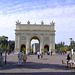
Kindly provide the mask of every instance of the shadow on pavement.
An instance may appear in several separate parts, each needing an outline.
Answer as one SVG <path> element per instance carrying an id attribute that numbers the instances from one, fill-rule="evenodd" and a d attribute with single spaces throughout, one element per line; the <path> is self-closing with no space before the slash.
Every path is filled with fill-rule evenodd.
<path id="1" fill-rule="evenodd" d="M 46 69 L 46 68 L 50 69 L 61 70 L 59 69 L 64 70 L 65 70 L 65 66 L 64 65 L 54 64 L 45 64 L 32 62 L 26 62 L 25 65 L 20 65 L 20 67 L 17 63 L 13 62 L 8 62 L 6 66 L 5 64 L 1 69 L 0 67 L 0 70 L 8 70 L 18 68 L 19 69 L 23 68 L 27 69 L 25 68 L 30 69 L 44 69 L 42 68 Z"/>
<path id="2" fill-rule="evenodd" d="M 0 73 L 0 75 L 11 75 L 9 74 L 14 75 L 75 75 L 75 72 L 33 72 L 29 73 Z"/>

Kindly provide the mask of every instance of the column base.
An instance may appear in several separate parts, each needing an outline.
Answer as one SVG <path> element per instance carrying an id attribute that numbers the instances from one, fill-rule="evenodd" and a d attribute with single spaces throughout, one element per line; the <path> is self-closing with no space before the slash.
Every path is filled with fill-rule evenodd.
<path id="1" fill-rule="evenodd" d="M 14 54 L 18 54 L 20 51 L 20 49 L 19 48 L 15 48 L 14 50 Z"/>

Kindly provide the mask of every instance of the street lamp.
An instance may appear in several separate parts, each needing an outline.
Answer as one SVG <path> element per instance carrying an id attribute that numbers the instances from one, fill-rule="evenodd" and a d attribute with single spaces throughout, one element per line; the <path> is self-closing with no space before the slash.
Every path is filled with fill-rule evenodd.
<path id="1" fill-rule="evenodd" d="M 73 41 L 71 37 L 70 39 L 70 44 L 72 47 L 72 41 Z"/>
<path id="2" fill-rule="evenodd" d="M 70 42 L 71 48 L 71 56 L 73 53 L 72 44 L 73 40 L 74 39 L 70 38 Z M 71 57 L 71 59 L 72 59 L 72 58 Z"/>
<path id="3" fill-rule="evenodd" d="M 6 42 L 6 46 L 5 55 L 5 63 L 6 65 L 7 53 L 7 47 L 8 37 L 5 38 Z"/>

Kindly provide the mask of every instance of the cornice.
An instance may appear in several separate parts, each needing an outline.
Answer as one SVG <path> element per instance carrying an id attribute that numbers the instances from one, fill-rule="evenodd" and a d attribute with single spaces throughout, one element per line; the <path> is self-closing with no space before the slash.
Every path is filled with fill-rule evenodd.
<path id="1" fill-rule="evenodd" d="M 27 31 L 34 32 L 32 31 L 36 32 L 34 31 L 41 32 L 57 32 L 54 30 L 14 30 L 17 31 Z"/>

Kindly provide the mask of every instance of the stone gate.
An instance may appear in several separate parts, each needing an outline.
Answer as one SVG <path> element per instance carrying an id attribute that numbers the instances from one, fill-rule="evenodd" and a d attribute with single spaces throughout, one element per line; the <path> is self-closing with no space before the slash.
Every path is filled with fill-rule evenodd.
<path id="1" fill-rule="evenodd" d="M 21 22 L 19 22 L 19 19 L 16 23 L 15 36 L 15 52 L 19 52 L 22 48 L 23 46 L 26 50 L 26 54 L 28 50 L 29 52 L 30 50 L 30 43 L 32 39 L 38 39 L 40 44 L 39 43 L 40 47 L 39 50 L 40 48 L 40 53 L 43 52 L 44 52 L 44 48 L 47 46 L 49 50 L 49 52 L 53 51 L 51 52 L 55 53 L 55 30 L 54 26 L 55 28 L 55 23 L 53 21 L 48 25 L 43 23 L 45 22 L 41 21 L 41 24 L 35 24 L 37 23 L 33 24 L 30 24 L 30 21 L 28 20 L 27 24 L 21 24 Z"/>

